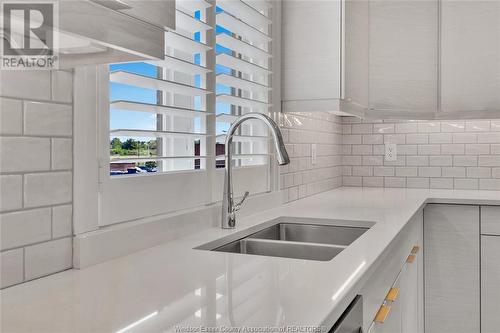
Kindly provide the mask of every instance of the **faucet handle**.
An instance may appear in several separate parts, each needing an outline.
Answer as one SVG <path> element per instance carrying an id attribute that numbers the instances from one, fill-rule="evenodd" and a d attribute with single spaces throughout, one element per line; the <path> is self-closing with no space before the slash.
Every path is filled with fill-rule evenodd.
<path id="1" fill-rule="evenodd" d="M 241 200 L 241 201 L 234 206 L 234 211 L 238 211 L 241 207 L 241 206 L 248 196 L 249 195 L 249 191 L 245 191 L 245 192 L 242 199 Z"/>

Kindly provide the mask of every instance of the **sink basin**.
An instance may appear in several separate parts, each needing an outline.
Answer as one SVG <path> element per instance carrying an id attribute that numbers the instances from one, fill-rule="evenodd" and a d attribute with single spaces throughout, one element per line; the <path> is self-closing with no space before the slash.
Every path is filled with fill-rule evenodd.
<path id="1" fill-rule="evenodd" d="M 352 221 L 282 217 L 247 229 L 198 247 L 197 249 L 242 254 L 324 261 L 328 261 L 332 259 L 369 229 L 375 223 L 364 221 Z"/>
<path id="2" fill-rule="evenodd" d="M 368 230 L 367 228 L 355 227 L 334 226 L 288 223 L 279 223 L 248 236 L 251 238 L 268 239 L 288 241 L 327 244 L 342 245 L 346 246 L 350 244 Z"/>
<path id="3" fill-rule="evenodd" d="M 269 240 L 247 238 L 230 243 L 218 248 L 214 249 L 214 251 L 237 253 L 289 258 L 325 261 L 330 260 L 342 251 L 346 246 L 339 246 L 312 244 L 295 242 L 285 242 Z"/>

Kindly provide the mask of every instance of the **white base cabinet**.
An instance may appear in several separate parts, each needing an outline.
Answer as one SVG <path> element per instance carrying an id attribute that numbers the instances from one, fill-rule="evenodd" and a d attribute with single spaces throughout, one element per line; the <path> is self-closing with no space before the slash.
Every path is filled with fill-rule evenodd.
<path id="1" fill-rule="evenodd" d="M 422 212 L 419 212 L 409 223 L 388 249 L 384 259 L 369 279 L 362 291 L 364 303 L 364 324 L 365 332 L 372 333 L 423 333 L 423 268 L 422 229 Z"/>
<path id="2" fill-rule="evenodd" d="M 481 333 L 498 333 L 500 330 L 500 309 L 499 305 L 500 295 L 500 236 L 487 236 L 483 235 L 481 238 Z M 500 225 L 500 216 L 498 216 L 499 221 L 498 222 Z"/>
<path id="3" fill-rule="evenodd" d="M 479 266 L 480 262 L 479 229 L 479 207 L 466 205 L 450 205 L 430 204 L 424 210 L 425 279 L 425 333 L 480 333 L 480 281 Z"/>

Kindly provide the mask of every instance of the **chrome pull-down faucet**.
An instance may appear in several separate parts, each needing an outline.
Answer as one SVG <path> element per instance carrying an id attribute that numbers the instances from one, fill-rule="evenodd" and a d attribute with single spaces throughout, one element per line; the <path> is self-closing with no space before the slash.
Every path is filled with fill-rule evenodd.
<path id="1" fill-rule="evenodd" d="M 232 147 L 233 137 L 238 127 L 245 121 L 251 119 L 258 119 L 264 122 L 270 130 L 273 138 L 277 155 L 278 165 L 284 165 L 289 164 L 290 160 L 284 144 L 281 132 L 277 124 L 268 116 L 260 113 L 247 113 L 236 119 L 227 132 L 225 143 L 225 150 L 226 154 L 225 165 L 224 191 L 222 205 L 222 228 L 234 228 L 236 221 L 236 213 L 240 208 L 249 193 L 250 192 L 245 192 L 244 196 L 238 204 L 234 204 L 232 176 Z"/>

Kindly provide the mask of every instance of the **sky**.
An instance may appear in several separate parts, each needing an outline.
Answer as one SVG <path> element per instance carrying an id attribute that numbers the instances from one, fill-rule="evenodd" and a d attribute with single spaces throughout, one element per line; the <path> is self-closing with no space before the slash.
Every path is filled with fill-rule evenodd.
<path id="1" fill-rule="evenodd" d="M 156 115 L 151 113 L 120 110 L 116 110 L 110 109 L 110 129 L 137 129 L 156 130 Z M 118 100 L 125 100 L 139 102 L 156 104 L 156 91 L 151 89 L 146 89 L 127 85 L 119 83 L 110 82 L 109 92 L 110 96 L 110 102 Z M 110 72 L 118 70 L 123 70 L 147 76 L 156 77 L 156 66 L 140 62 L 133 63 L 123 63 L 110 65 Z M 230 113 L 230 105 L 222 103 L 217 103 L 216 108 L 216 113 Z M 216 94 L 226 93 L 230 93 L 231 88 L 217 83 L 216 88 Z M 229 128 L 229 124 L 218 123 L 216 128 L 217 134 L 222 133 Z M 231 69 L 216 64 L 216 73 L 231 73 Z M 216 53 L 227 53 L 231 54 L 231 50 L 217 44 L 216 47 Z M 231 32 L 218 25 L 216 27 L 216 33 L 224 33 L 231 34 Z M 193 63 L 200 64 L 200 55 L 196 53 L 193 57 Z M 194 85 L 203 89 L 199 76 L 195 81 Z M 193 37 L 193 39 L 200 41 L 200 34 L 196 33 Z M 200 109 L 199 101 L 193 108 Z M 195 127 L 199 127 L 199 120 L 197 126 L 195 122 Z M 199 12 L 195 16 L 199 17 Z M 220 11 L 219 7 L 216 11 Z"/>

